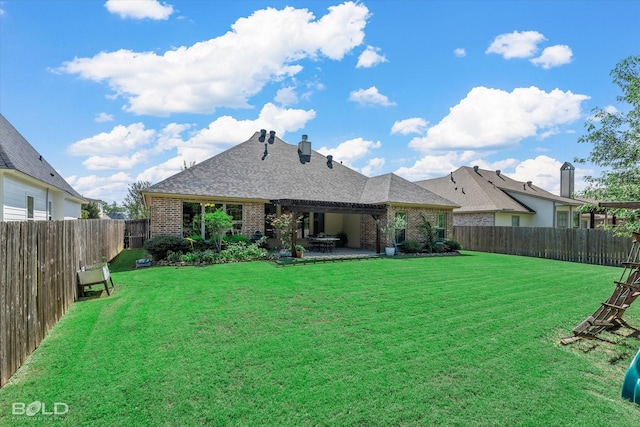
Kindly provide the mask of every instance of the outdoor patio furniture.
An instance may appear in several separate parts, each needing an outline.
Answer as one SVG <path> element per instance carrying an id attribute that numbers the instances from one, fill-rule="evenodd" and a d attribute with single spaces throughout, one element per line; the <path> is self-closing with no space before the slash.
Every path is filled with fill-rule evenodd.
<path id="1" fill-rule="evenodd" d="M 111 281 L 111 290 L 115 287 L 107 265 L 103 265 L 99 268 L 83 268 L 77 271 L 79 292 L 79 296 L 85 296 L 85 287 L 90 287 L 97 284 L 103 284 L 107 295 L 111 295 L 109 290 L 108 281 Z"/>

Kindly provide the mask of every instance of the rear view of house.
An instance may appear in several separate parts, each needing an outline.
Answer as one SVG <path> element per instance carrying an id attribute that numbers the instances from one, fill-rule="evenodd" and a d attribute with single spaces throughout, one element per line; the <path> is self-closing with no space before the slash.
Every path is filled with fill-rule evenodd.
<path id="1" fill-rule="evenodd" d="M 81 206 L 84 200 L 29 143 L 9 122 L 4 116 L 0 113 L 0 221 L 13 221 L 61 219 L 76 219 L 81 217 Z"/>

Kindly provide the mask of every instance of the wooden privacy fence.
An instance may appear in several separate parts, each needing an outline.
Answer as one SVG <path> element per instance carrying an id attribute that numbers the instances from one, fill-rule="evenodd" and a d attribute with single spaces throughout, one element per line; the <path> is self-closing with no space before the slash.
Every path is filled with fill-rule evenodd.
<path id="1" fill-rule="evenodd" d="M 127 246 L 131 249 L 138 249 L 142 248 L 144 243 L 150 236 L 150 219 L 139 219 L 137 220 L 125 220 L 125 238 L 128 242 Z"/>
<path id="2" fill-rule="evenodd" d="M 11 376 L 37 347 L 49 331 L 77 299 L 78 292 L 76 272 L 81 265 L 99 263 L 105 258 L 110 261 L 123 249 L 124 221 L 102 220 L 76 220 L 68 221 L 0 222 L 0 387 L 6 383 Z"/>
<path id="3" fill-rule="evenodd" d="M 488 252 L 536 257 L 559 260 L 601 265 L 620 266 L 622 262 L 626 261 L 633 239 L 629 237 L 615 237 L 612 232 L 599 229 L 576 229 L 554 228 L 517 227 L 458 226 L 454 226 L 453 239 L 461 244 L 463 249 L 474 251 Z"/>

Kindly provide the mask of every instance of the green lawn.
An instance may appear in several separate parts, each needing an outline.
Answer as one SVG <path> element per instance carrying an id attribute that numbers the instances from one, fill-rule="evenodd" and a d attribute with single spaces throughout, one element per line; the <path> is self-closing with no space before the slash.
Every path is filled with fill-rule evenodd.
<path id="1" fill-rule="evenodd" d="M 640 425 L 640 407 L 619 397 L 625 371 L 640 345 L 638 338 L 623 338 L 618 345 L 581 342 L 562 347 L 558 342 L 608 298 L 622 269 L 530 258 L 466 252 L 466 256 L 386 259 L 280 267 L 264 262 L 243 263 L 197 267 L 162 267 L 114 272 L 115 290 L 113 296 L 76 302 L 10 383 L 0 390 L 0 425 L 30 425 L 50 421 L 55 415 L 12 415 L 12 403 L 41 401 L 49 412 L 55 402 L 67 403 L 69 411 L 57 419 L 73 426 L 224 425 L 430 426 L 435 425 L 484 426 L 625 426 Z M 640 307 L 633 306 L 624 318 L 640 326 Z"/>

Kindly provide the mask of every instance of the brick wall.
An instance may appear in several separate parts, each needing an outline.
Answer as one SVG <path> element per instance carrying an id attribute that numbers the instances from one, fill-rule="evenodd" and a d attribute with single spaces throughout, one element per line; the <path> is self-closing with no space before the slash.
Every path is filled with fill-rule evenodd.
<path id="1" fill-rule="evenodd" d="M 243 234 L 247 237 L 251 237 L 255 231 L 260 231 L 264 236 L 265 232 L 264 225 L 265 208 L 263 203 L 244 203 L 243 224 Z"/>
<path id="2" fill-rule="evenodd" d="M 486 213 L 482 213 L 454 214 L 454 225 L 459 226 L 495 226 L 494 214 L 488 212 Z"/>
<path id="3" fill-rule="evenodd" d="M 151 237 L 162 235 L 167 235 L 182 236 L 182 200 L 175 198 L 157 198 L 153 197 L 151 200 Z"/>

